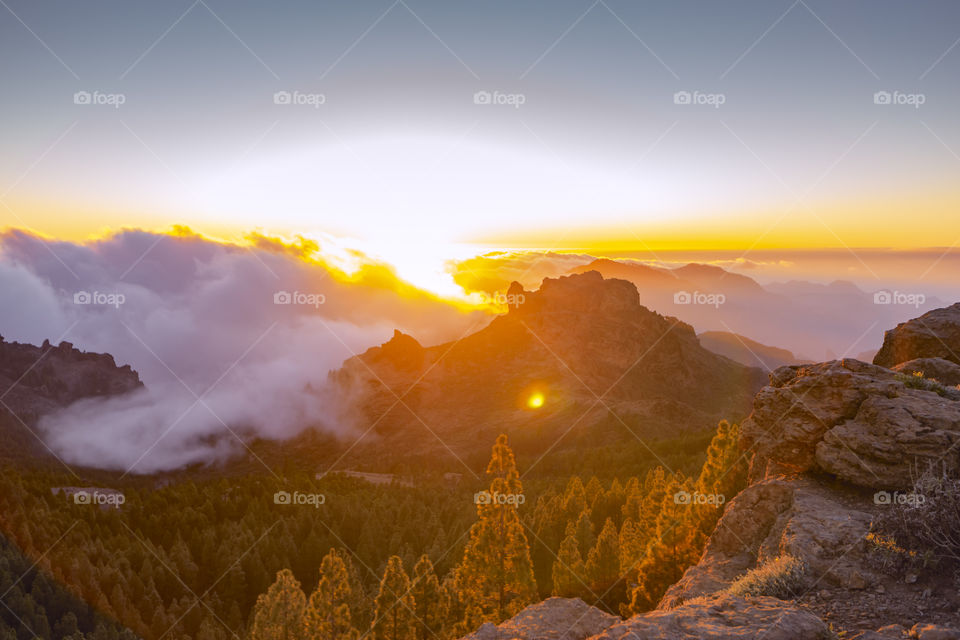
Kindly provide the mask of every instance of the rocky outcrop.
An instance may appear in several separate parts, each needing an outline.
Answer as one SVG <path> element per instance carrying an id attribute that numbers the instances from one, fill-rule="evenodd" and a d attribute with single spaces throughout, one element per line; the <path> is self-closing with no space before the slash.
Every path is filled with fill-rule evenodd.
<path id="1" fill-rule="evenodd" d="M 553 441 L 569 431 L 561 446 L 572 446 L 578 438 L 598 446 L 617 444 L 628 429 L 641 437 L 657 437 L 664 432 L 713 430 L 720 419 L 739 420 L 749 412 L 753 394 L 767 381 L 761 369 L 744 366 L 701 347 L 692 327 L 674 318 L 660 315 L 641 305 L 635 284 L 623 280 L 607 279 L 595 271 L 543 281 L 539 291 L 526 291 L 515 282 L 506 293 L 506 313 L 496 317 L 485 327 L 454 342 L 423 348 L 411 337 L 397 332 L 389 342 L 348 360 L 334 377 L 359 410 L 355 420 L 362 431 L 375 424 L 369 446 L 390 451 L 435 449 L 442 455 L 471 456 L 502 432 L 538 432 L 542 441 Z M 350 453 L 359 457 L 376 455 L 364 442 Z M 526 402 L 533 393 L 544 399 L 534 408 Z M 611 411 L 619 418 L 610 430 Z"/>
<path id="2" fill-rule="evenodd" d="M 691 602 L 671 610 L 660 610 L 635 616 L 596 635 L 590 640 L 715 640 L 763 638 L 767 640 L 826 640 L 832 637 L 827 625 L 815 615 L 785 601 L 768 597 L 741 598 L 730 596 L 722 596 L 715 599 Z"/>
<path id="3" fill-rule="evenodd" d="M 935 381 L 948 386 L 960 386 L 960 365 L 945 359 L 937 357 L 938 358 L 919 358 L 907 361 L 893 366 L 892 370 L 908 375 L 919 373 L 926 379 Z"/>
<path id="4" fill-rule="evenodd" d="M 581 600 L 554 597 L 527 608 L 499 626 L 487 623 L 461 640 L 613 640 L 714 640 L 737 638 L 749 639 L 761 636 L 770 640 L 813 640 L 829 638 L 828 628 L 818 617 L 789 603 L 770 597 L 741 598 L 724 596 L 708 601 L 692 602 L 668 611 L 654 611 L 624 620 L 587 605 Z"/>
<path id="5" fill-rule="evenodd" d="M 770 374 L 770 384 L 756 395 L 753 414 L 743 423 L 743 447 L 752 452 L 751 479 L 756 480 L 781 472 L 825 471 L 853 484 L 874 489 L 902 489 L 908 486 L 917 468 L 931 461 L 944 462 L 949 468 L 960 468 L 960 448 L 952 446 L 960 440 L 960 390 L 947 388 L 932 390 L 914 387 L 891 370 L 855 360 L 841 360 L 806 366 L 781 367 Z"/>
<path id="6" fill-rule="evenodd" d="M 942 358 L 960 366 L 960 302 L 950 306 L 930 311 L 919 317 L 900 324 L 885 333 L 883 345 L 873 360 L 875 364 L 886 367 L 892 367 L 901 363 L 920 358 Z"/>
<path id="7" fill-rule="evenodd" d="M 142 386 L 138 374 L 128 365 L 118 367 L 112 355 L 80 351 L 67 341 L 53 347 L 47 340 L 40 346 L 5 341 L 0 336 L 0 393 L 5 404 L 23 419 L 28 421 L 48 411 L 68 405 L 82 398 L 120 394 Z"/>
<path id="8" fill-rule="evenodd" d="M 29 430 L 40 417 L 71 404 L 80 399 L 121 394 L 142 387 L 138 374 L 127 365 L 118 367 L 111 354 L 89 353 L 78 350 L 68 341 L 55 346 L 46 341 L 40 346 L 5 341 L 0 336 L 0 431 L 0 435 L 5 441 L 4 454 L 17 455 L 27 450 L 42 456 L 48 453 Z"/>
<path id="9" fill-rule="evenodd" d="M 475 632 L 467 636 L 462 640 L 582 640 L 599 633 L 620 621 L 619 617 L 608 614 L 594 607 L 588 605 L 578 598 L 565 598 L 553 597 L 524 609 L 512 618 L 498 625 L 486 623 Z"/>
<path id="10" fill-rule="evenodd" d="M 873 573 L 864 566 L 864 538 L 877 507 L 869 498 L 853 492 L 840 492 L 812 477 L 771 478 L 755 483 L 740 493 L 727 507 L 698 564 L 687 570 L 681 580 L 669 589 L 657 608 L 671 609 L 695 598 L 712 595 L 725 589 L 741 575 L 778 557 L 788 555 L 803 561 L 812 579 L 793 594 L 798 597 L 814 586 L 862 589 L 875 580 Z"/>

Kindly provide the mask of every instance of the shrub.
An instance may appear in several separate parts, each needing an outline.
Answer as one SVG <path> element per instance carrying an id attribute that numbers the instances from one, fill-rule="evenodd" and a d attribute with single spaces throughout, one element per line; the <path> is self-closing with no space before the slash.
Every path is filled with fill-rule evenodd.
<path id="1" fill-rule="evenodd" d="M 770 596 L 785 599 L 795 597 L 803 587 L 806 575 L 806 566 L 802 561 L 793 556 L 785 555 L 769 561 L 749 571 L 734 582 L 728 589 L 728 593 L 737 596 Z"/>
<path id="2" fill-rule="evenodd" d="M 873 524 L 874 533 L 891 537 L 899 547 L 914 552 L 924 559 L 924 564 L 935 562 L 945 562 L 956 568 L 960 567 L 960 480 L 945 467 L 939 471 L 933 465 L 914 480 L 912 490 L 914 499 L 889 505 Z"/>
<path id="3" fill-rule="evenodd" d="M 941 396 L 946 395 L 946 387 L 933 378 L 927 379 L 922 371 L 916 371 L 911 375 L 900 373 L 895 378 L 909 388 L 917 389 L 934 392 Z"/>

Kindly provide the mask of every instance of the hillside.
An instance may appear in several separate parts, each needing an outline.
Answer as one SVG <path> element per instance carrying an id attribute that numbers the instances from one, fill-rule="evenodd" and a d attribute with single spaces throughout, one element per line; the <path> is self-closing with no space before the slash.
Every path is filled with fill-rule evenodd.
<path id="1" fill-rule="evenodd" d="M 769 371 L 784 365 L 804 363 L 804 361 L 788 350 L 762 344 L 744 336 L 728 332 L 712 331 L 707 331 L 697 335 L 701 344 L 709 350 L 729 358 L 747 366 L 757 366 Z"/>

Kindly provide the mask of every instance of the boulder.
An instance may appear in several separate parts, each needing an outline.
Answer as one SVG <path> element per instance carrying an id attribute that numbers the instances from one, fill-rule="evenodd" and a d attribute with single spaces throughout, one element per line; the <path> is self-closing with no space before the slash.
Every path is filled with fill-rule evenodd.
<path id="1" fill-rule="evenodd" d="M 960 303 L 956 303 L 951 306 L 930 311 L 919 317 L 900 324 L 885 333 L 883 345 L 873 360 L 875 364 L 886 367 L 892 367 L 901 363 L 920 358 L 941 358 L 960 365 Z"/>
<path id="2" fill-rule="evenodd" d="M 618 622 L 620 618 L 588 605 L 578 598 L 566 598 L 552 597 L 524 609 L 512 618 L 498 625 L 486 623 L 473 633 L 467 636 L 462 640 L 583 640 L 600 632 Z"/>
<path id="3" fill-rule="evenodd" d="M 827 639 L 832 637 L 827 625 L 817 616 L 792 604 L 775 598 L 765 597 L 740 598 L 731 596 L 723 596 L 715 599 L 691 602 L 670 610 L 659 610 L 636 616 L 617 624 L 594 636 L 591 640 L 706 640 L 763 638 L 767 640 L 806 640 Z"/>
<path id="4" fill-rule="evenodd" d="M 960 468 L 960 447 L 953 446 L 960 441 L 960 390 L 938 386 L 934 389 L 916 388 L 890 369 L 847 358 L 806 366 L 783 366 L 770 374 L 770 383 L 756 395 L 752 414 L 743 424 L 741 445 L 752 454 L 750 480 L 755 481 L 786 472 L 825 471 L 853 484 L 874 489 L 907 489 L 916 469 L 928 462 L 941 462 L 952 468 Z"/>
<path id="5" fill-rule="evenodd" d="M 866 498 L 830 487 L 813 478 L 800 476 L 791 478 L 772 478 L 755 483 L 740 493 L 727 507 L 697 564 L 687 569 L 682 578 L 666 592 L 657 609 L 671 609 L 695 598 L 716 594 L 748 571 L 780 556 L 790 555 L 806 564 L 809 582 L 795 594 L 798 598 L 809 589 L 830 586 L 847 589 L 861 589 L 874 580 L 873 573 L 864 567 L 865 539 L 872 518 L 871 505 Z"/>

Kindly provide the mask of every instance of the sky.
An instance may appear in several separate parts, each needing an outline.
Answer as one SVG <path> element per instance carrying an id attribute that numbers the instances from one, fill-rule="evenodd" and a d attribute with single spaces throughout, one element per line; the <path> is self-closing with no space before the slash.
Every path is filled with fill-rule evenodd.
<path id="1" fill-rule="evenodd" d="M 479 247 L 562 249 L 599 252 L 702 250 L 745 252 L 767 250 L 949 247 L 960 240 L 958 77 L 960 62 L 960 6 L 955 2 L 828 2 L 813 0 L 714 2 L 389 0 L 348 2 L 181 0 L 167 2 L 3 0 L 0 4 L 0 136 L 0 226 L 29 229 L 48 237 L 80 240 L 126 227 L 157 230 L 180 224 L 219 238 L 236 239 L 253 229 L 273 234 L 322 237 L 380 255 L 414 276 Z"/>

